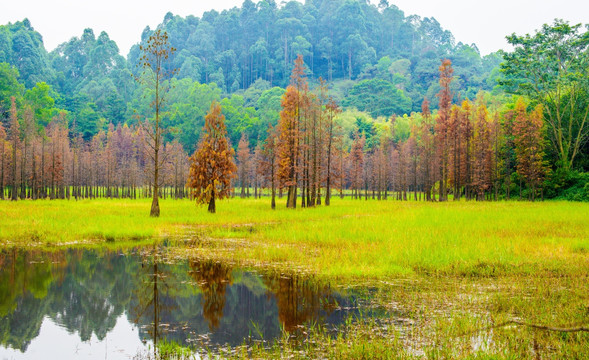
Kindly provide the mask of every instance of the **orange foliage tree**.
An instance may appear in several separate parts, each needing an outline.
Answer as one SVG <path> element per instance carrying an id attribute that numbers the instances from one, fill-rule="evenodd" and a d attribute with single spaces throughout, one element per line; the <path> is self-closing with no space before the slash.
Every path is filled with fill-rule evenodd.
<path id="1" fill-rule="evenodd" d="M 10 130 L 11 130 L 12 154 L 12 179 L 11 200 L 16 202 L 17 198 L 18 181 L 17 174 L 17 150 L 20 145 L 20 135 L 19 124 L 17 115 L 16 102 L 15 97 L 11 97 L 10 121 L 11 125 Z"/>
<path id="2" fill-rule="evenodd" d="M 301 155 L 302 137 L 304 130 L 304 117 L 308 100 L 308 87 L 307 80 L 305 76 L 305 68 L 302 56 L 299 56 L 295 62 L 295 66 L 291 76 L 291 85 L 288 86 L 281 102 L 282 109 L 280 116 L 278 127 L 279 135 L 278 160 L 279 169 L 278 174 L 281 187 L 287 187 L 288 191 L 287 208 L 295 208 L 297 196 L 297 185 L 299 181 L 299 174 L 301 170 L 301 161 L 305 160 Z"/>
<path id="3" fill-rule="evenodd" d="M 526 110 L 526 105 L 523 99 L 519 98 L 516 104 L 516 115 L 513 126 L 515 151 L 517 162 L 517 174 L 527 183 L 529 190 L 529 200 L 535 200 L 538 191 L 541 190 L 542 184 L 548 171 L 548 166 L 544 158 L 544 151 L 545 143 L 544 136 L 545 130 L 543 122 L 543 115 L 542 106 L 538 105 L 529 115 Z"/>
<path id="4" fill-rule="evenodd" d="M 355 199 L 360 199 L 360 190 L 362 186 L 362 177 L 364 166 L 364 149 L 366 140 L 364 134 L 360 135 L 356 132 L 354 136 L 354 139 L 351 150 L 350 155 L 352 165 L 351 166 L 351 171 L 352 187 L 353 195 Z"/>
<path id="5" fill-rule="evenodd" d="M 274 127 L 270 124 L 267 131 L 268 135 L 261 150 L 260 163 L 257 169 L 259 175 L 263 177 L 266 182 L 270 184 L 271 190 L 271 208 L 275 210 L 276 184 L 276 175 L 277 143 L 277 133 Z"/>
<path id="6" fill-rule="evenodd" d="M 231 189 L 231 180 L 235 175 L 237 169 L 233 159 L 234 155 L 234 151 L 229 144 L 226 135 L 225 117 L 221 112 L 221 106 L 216 102 L 212 102 L 210 111 L 205 118 L 205 125 L 203 129 L 203 137 L 197 149 L 190 159 L 191 163 L 190 168 L 190 172 L 187 186 L 193 189 L 197 204 L 201 204 L 208 203 L 208 211 L 212 213 L 216 212 L 215 200 L 229 197 Z"/>
<path id="7" fill-rule="evenodd" d="M 244 132 L 239 142 L 238 147 L 237 155 L 238 165 L 238 178 L 241 188 L 241 192 L 240 197 L 245 199 L 246 195 L 247 190 L 247 197 L 249 197 L 249 193 L 250 163 L 251 158 L 250 145 L 248 137 L 246 133 Z"/>
<path id="8" fill-rule="evenodd" d="M 440 183 L 439 190 L 439 201 L 443 201 L 447 200 L 447 183 L 449 168 L 449 144 L 451 140 L 450 118 L 451 114 L 451 103 L 453 95 L 450 89 L 450 85 L 453 79 L 453 71 L 450 60 L 447 59 L 442 61 L 442 65 L 439 67 L 440 75 L 439 81 L 441 89 L 437 96 L 439 99 L 439 108 L 436 126 L 436 144 L 439 167 L 439 179 Z"/>
<path id="9" fill-rule="evenodd" d="M 292 208 L 296 208 L 297 188 L 297 177 L 299 158 L 299 133 L 298 114 L 299 110 L 297 105 L 298 101 L 298 95 L 295 87 L 289 85 L 282 99 L 282 110 L 280 114 L 279 126 L 279 136 L 278 159 L 279 169 L 278 174 L 281 187 L 287 187 L 288 190 L 287 207 Z"/>

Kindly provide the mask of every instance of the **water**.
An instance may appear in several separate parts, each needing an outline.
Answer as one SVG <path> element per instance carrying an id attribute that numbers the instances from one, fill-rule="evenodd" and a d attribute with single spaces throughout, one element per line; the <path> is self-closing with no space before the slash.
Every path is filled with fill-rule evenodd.
<path id="1" fill-rule="evenodd" d="M 127 359 L 153 348 L 158 341 L 169 340 L 198 349 L 240 345 L 258 341 L 270 342 L 283 336 L 283 329 L 293 337 L 301 337 L 312 323 L 335 331 L 352 315 L 357 315 L 367 292 L 347 290 L 341 291 L 311 278 L 287 276 L 271 272 L 259 273 L 235 268 L 223 263 L 193 259 L 171 259 L 166 248 L 155 246 L 121 252 L 117 251 L 72 249 L 52 252 L 8 250 L 0 253 L 0 359 L 42 358 L 77 359 Z"/>

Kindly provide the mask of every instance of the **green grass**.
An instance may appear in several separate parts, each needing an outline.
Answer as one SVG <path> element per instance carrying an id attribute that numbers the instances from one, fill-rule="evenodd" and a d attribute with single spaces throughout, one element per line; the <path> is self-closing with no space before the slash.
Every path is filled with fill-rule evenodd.
<path id="1" fill-rule="evenodd" d="M 285 209 L 281 203 L 275 212 L 268 207 L 268 199 L 254 200 L 231 199 L 219 202 L 217 214 L 209 214 L 204 207 L 198 207 L 188 200 L 161 200 L 162 217 L 149 218 L 149 200 L 22 201 L 18 202 L 0 202 L 0 240 L 3 246 L 49 245 L 79 243 L 112 242 L 147 239 L 157 237 L 220 239 L 213 247 L 210 241 L 187 250 L 194 253 L 239 262 L 282 265 L 288 268 L 301 268 L 329 277 L 382 279 L 391 276 L 409 276 L 420 273 L 486 276 L 543 271 L 587 272 L 589 268 L 589 204 L 564 202 L 458 202 L 436 203 L 334 199 L 332 206 L 293 210 Z"/>
<path id="2" fill-rule="evenodd" d="M 515 319 L 534 324 L 568 327 L 589 324 L 589 204 L 564 202 L 458 202 L 436 203 L 334 199 L 332 206 L 293 210 L 285 209 L 281 200 L 276 211 L 271 211 L 268 198 L 259 200 L 233 199 L 219 202 L 215 215 L 189 201 L 165 200 L 161 202 L 162 217 L 149 218 L 150 200 L 113 200 L 0 202 L 0 249 L 15 246 L 83 246 L 104 247 L 133 246 L 154 238 L 178 240 L 174 255 L 203 257 L 248 266 L 277 267 L 282 271 L 311 272 L 340 285 L 357 285 L 376 289 L 372 296 L 373 303 L 389 310 L 392 315 L 385 325 L 365 321 L 351 322 L 334 338 L 317 328 L 302 344 L 284 339 L 270 346 L 250 345 L 222 353 L 223 357 L 250 358 L 307 358 L 320 357 L 338 359 L 377 358 L 479 358 L 483 359 L 550 358 L 586 358 L 589 351 L 589 333 L 559 333 L 514 326 L 483 330 L 495 324 Z M 398 322 L 399 315 L 410 322 Z"/>

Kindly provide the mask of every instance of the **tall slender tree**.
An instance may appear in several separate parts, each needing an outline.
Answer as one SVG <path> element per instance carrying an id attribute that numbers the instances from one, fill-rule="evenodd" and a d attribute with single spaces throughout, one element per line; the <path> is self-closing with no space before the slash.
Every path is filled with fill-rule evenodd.
<path id="1" fill-rule="evenodd" d="M 261 150 L 261 162 L 258 168 L 259 173 L 270 186 L 271 190 L 271 208 L 275 210 L 276 185 L 277 161 L 277 134 L 275 128 L 270 124 L 267 131 L 268 135 Z"/>
<path id="2" fill-rule="evenodd" d="M 354 137 L 354 141 L 350 152 L 351 166 L 351 179 L 354 199 L 359 199 L 361 195 L 360 190 L 362 186 L 362 178 L 364 170 L 364 166 L 365 158 L 364 149 L 366 141 L 364 133 L 361 134 L 361 135 L 356 132 Z"/>
<path id="3" fill-rule="evenodd" d="M 16 101 L 15 96 L 11 97 L 10 120 L 10 134 L 12 146 L 12 177 L 11 200 L 15 202 L 18 198 L 18 180 L 17 167 L 18 161 L 17 157 L 18 153 L 17 151 L 20 146 L 20 134 L 18 117 L 17 112 Z"/>
<path id="4" fill-rule="evenodd" d="M 151 104 L 154 110 L 154 118 L 147 123 L 145 131 L 148 140 L 147 144 L 151 150 L 149 154 L 153 163 L 153 195 L 150 216 L 155 217 L 160 217 L 159 196 L 160 170 L 165 159 L 160 158 L 160 152 L 163 147 L 163 138 L 164 128 L 161 123 L 164 104 L 165 104 L 166 94 L 169 88 L 168 81 L 176 71 L 175 69 L 169 69 L 170 57 L 176 50 L 168 41 L 168 34 L 160 29 L 157 29 L 148 39 L 146 44 L 139 47 L 143 54 L 140 59 L 140 65 L 143 70 L 142 75 L 137 79 L 142 83 L 153 91 L 153 100 Z"/>
<path id="5" fill-rule="evenodd" d="M 445 59 L 439 68 L 440 76 L 439 82 L 441 89 L 437 96 L 439 99 L 439 108 L 436 126 L 436 145 L 439 168 L 439 201 L 447 201 L 447 183 L 449 168 L 449 144 L 451 140 L 450 135 L 450 124 L 452 93 L 450 87 L 453 77 L 453 72 L 451 60 Z"/>
<path id="6" fill-rule="evenodd" d="M 249 197 L 250 175 L 250 170 L 251 156 L 250 145 L 247 134 L 244 132 L 239 142 L 238 147 L 237 157 L 238 167 L 238 175 L 239 183 L 241 188 L 240 195 L 241 198 Z"/>
<path id="7" fill-rule="evenodd" d="M 335 151 L 334 151 L 334 143 L 334 139 L 336 136 L 335 132 L 336 128 L 335 119 L 341 111 L 335 101 L 331 97 L 326 106 L 326 110 L 327 114 L 326 119 L 327 134 L 326 159 L 327 162 L 326 167 L 326 186 L 325 205 L 329 206 L 331 202 L 332 169 L 332 165 Z"/>
<path id="8" fill-rule="evenodd" d="M 0 199 L 4 199 L 5 173 L 5 167 L 7 163 L 8 157 L 6 153 L 7 147 L 7 136 L 6 132 L 1 121 L 0 123 Z"/>
<path id="9" fill-rule="evenodd" d="M 548 170 L 548 167 L 544 158 L 544 145 L 545 147 L 544 134 L 545 130 L 543 122 L 542 106 L 538 105 L 529 115 L 526 110 L 526 105 L 521 97 L 516 104 L 516 116 L 514 122 L 514 139 L 517 164 L 517 173 L 525 181 L 528 186 L 530 200 L 535 200 L 538 192 L 541 190 L 542 183 Z"/>

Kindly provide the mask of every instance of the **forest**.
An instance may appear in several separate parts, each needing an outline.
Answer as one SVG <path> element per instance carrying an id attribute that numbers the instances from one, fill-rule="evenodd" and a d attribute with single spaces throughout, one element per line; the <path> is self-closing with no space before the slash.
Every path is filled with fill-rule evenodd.
<path id="1" fill-rule="evenodd" d="M 589 338 L 589 222 L 589 26 L 556 19 L 529 34 L 504 34 L 511 48 L 482 56 L 475 44 L 462 44 L 434 18 L 409 15 L 392 3 L 357 0 L 243 1 L 242 6 L 183 17 L 168 12 L 154 29 L 147 26 L 125 56 L 107 33 L 87 29 L 48 52 L 41 35 L 27 18 L 0 27 L 0 358 L 70 357 L 155 359 L 230 358 L 356 359 L 363 358 L 499 358 L 587 358 Z"/>
<path id="2" fill-rule="evenodd" d="M 407 16 L 394 5 L 346 1 L 289 2 L 279 7 L 272 1 L 244 2 L 241 8 L 183 18 L 168 13 L 158 28 L 167 32 L 173 52 L 164 66 L 170 74 L 162 117 L 164 162 L 161 182 L 166 196 L 185 197 L 190 155 L 196 149 L 211 101 L 220 102 L 230 142 L 237 155 L 238 176 L 231 184 L 257 196 L 258 189 L 270 188 L 271 180 L 262 174 L 268 163 L 268 125 L 277 129 L 298 55 L 305 83 L 305 98 L 313 97 L 317 111 L 309 111 L 300 134 L 313 158 L 329 160 L 313 165 L 313 169 L 297 170 L 304 182 L 313 177 L 313 188 L 351 190 L 357 196 L 387 198 L 389 192 L 404 200 L 410 192 L 426 200 L 465 197 L 469 199 L 554 198 L 589 200 L 586 172 L 588 163 L 586 84 L 587 35 L 580 27 L 557 21 L 530 38 L 512 36 L 516 51 L 480 56 L 476 46 L 459 43 L 433 19 Z M 97 38 L 90 28 L 47 54 L 40 36 L 27 19 L 0 27 L 0 106 L 2 116 L 0 196 L 4 198 L 127 197 L 148 196 L 152 179 L 142 123 L 153 117 L 150 88 L 133 79 L 139 77 L 140 45 L 146 43 L 153 31 L 146 27 L 138 45 L 133 46 L 126 59 L 120 55 L 116 44 L 103 32 Z M 569 55 L 541 69 L 541 57 L 532 58 L 528 51 L 547 46 L 547 56 L 562 46 L 568 47 Z M 553 71 L 543 82 L 534 84 L 530 74 L 541 70 Z M 283 189 L 285 182 L 277 178 L 277 188 Z M 559 65 L 568 72 L 554 72 Z M 563 28 L 568 38 L 559 36 Z"/>

